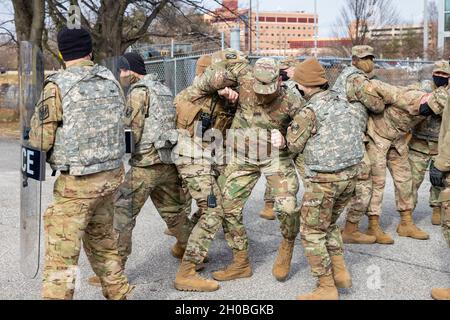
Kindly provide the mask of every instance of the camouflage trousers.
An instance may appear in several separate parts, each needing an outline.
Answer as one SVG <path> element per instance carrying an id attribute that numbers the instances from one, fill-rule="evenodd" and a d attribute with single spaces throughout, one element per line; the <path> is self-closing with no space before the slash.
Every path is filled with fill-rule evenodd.
<path id="1" fill-rule="evenodd" d="M 224 213 L 223 206 L 222 190 L 219 183 L 222 179 L 218 170 L 212 175 L 210 166 L 201 164 L 189 164 L 185 165 L 178 165 L 177 168 L 191 195 L 196 201 L 201 214 L 198 218 L 189 238 L 183 259 L 196 264 L 201 264 L 206 257 L 211 243 L 214 239 L 215 235 L 222 223 Z M 213 191 L 216 198 L 217 206 L 209 209 L 207 200 L 212 191 Z"/>
<path id="2" fill-rule="evenodd" d="M 191 198 L 188 192 L 183 188 L 181 179 L 175 166 L 166 164 L 159 164 L 147 167 L 132 167 L 126 174 L 125 180 L 118 190 L 114 202 L 114 227 L 119 236 L 118 245 L 123 264 L 124 266 L 132 250 L 132 233 L 135 226 L 137 217 L 149 197 L 151 198 L 161 217 L 180 243 L 186 243 L 194 224 L 190 221 L 189 217 L 191 210 Z"/>
<path id="3" fill-rule="evenodd" d="M 354 194 L 349 203 L 348 208 L 347 217 L 347 221 L 355 224 L 359 224 L 362 218 L 367 212 L 371 200 L 372 194 L 372 186 L 371 165 L 368 153 L 366 151 L 364 157 L 359 167 L 359 175 L 358 173 Z"/>
<path id="4" fill-rule="evenodd" d="M 300 179 L 303 181 L 305 174 L 304 158 L 303 154 L 300 154 L 296 157 L 295 161 L 295 165 L 300 176 Z M 268 203 L 273 204 L 274 202 L 274 198 L 271 192 L 271 189 L 268 183 L 266 183 L 264 198 L 265 203 Z"/>
<path id="5" fill-rule="evenodd" d="M 411 166 L 412 174 L 413 193 L 414 207 L 418 206 L 417 205 L 418 197 L 418 191 L 425 178 L 425 175 L 429 167 L 433 157 L 429 155 L 410 149 L 409 152 L 409 161 Z M 430 207 L 440 207 L 439 199 L 439 195 L 442 190 L 442 188 L 431 186 L 430 191 L 430 196 L 429 203 Z"/>
<path id="6" fill-rule="evenodd" d="M 46 245 L 45 260 L 43 275 L 43 288 L 42 295 L 44 299 L 72 299 L 73 297 L 78 269 L 78 263 L 82 241 L 87 256 L 94 272 L 100 278 L 103 290 L 103 295 L 108 299 L 123 299 L 132 290 L 123 272 L 121 261 L 117 247 L 117 236 L 113 229 L 113 195 L 89 199 L 67 198 L 54 194 L 54 201 L 45 212 L 44 219 L 45 241 Z"/>
<path id="7" fill-rule="evenodd" d="M 443 233 L 449 247 L 450 249 L 450 174 L 447 174 L 446 180 L 445 181 L 445 185 L 446 187 L 442 190 L 440 194 L 439 201 L 441 204 L 441 212 Z"/>
<path id="8" fill-rule="evenodd" d="M 370 138 L 366 148 L 370 159 L 373 189 L 372 196 L 369 206 L 368 213 L 369 216 L 380 216 L 382 210 L 383 196 L 386 180 L 387 168 L 388 168 L 394 181 L 395 191 L 396 208 L 399 212 L 412 211 L 414 207 L 412 189 L 412 178 L 411 167 L 408 158 L 408 146 L 406 141 L 396 146 L 389 142 L 384 143 L 376 142 Z"/>
<path id="9" fill-rule="evenodd" d="M 300 215 L 300 232 L 303 246 L 312 271 L 313 275 L 317 277 L 331 274 L 331 256 L 342 256 L 344 247 L 339 226 L 336 224 L 339 217 L 344 210 L 354 193 L 356 182 L 356 178 L 351 180 L 335 182 L 318 182 L 306 181 L 305 192 L 303 197 Z"/>

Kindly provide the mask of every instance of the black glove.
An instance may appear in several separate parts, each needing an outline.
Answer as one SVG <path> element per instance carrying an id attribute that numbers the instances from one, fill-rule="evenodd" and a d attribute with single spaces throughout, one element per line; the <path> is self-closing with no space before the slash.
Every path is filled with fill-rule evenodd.
<path id="1" fill-rule="evenodd" d="M 430 180 L 433 186 L 438 187 L 444 187 L 444 179 L 445 173 L 436 168 L 434 165 L 432 165 L 430 171 Z"/>
<path id="2" fill-rule="evenodd" d="M 425 104 L 420 105 L 419 114 L 423 116 L 429 116 L 434 114 L 433 110 L 429 107 L 428 103 L 423 103 Z"/>

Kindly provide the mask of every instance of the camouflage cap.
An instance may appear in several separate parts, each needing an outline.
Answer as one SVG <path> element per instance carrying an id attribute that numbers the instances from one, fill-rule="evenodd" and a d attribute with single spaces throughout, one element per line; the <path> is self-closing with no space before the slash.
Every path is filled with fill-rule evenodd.
<path id="1" fill-rule="evenodd" d="M 274 93 L 278 88 L 278 81 L 280 74 L 279 63 L 275 59 L 271 58 L 260 58 L 255 64 L 253 71 L 253 75 L 255 80 L 253 87 L 254 91 L 258 94 L 269 95 Z"/>
<path id="2" fill-rule="evenodd" d="M 448 61 L 443 60 L 441 61 L 437 61 L 434 65 L 433 73 L 440 72 L 450 75 L 450 66 Z"/>
<path id="3" fill-rule="evenodd" d="M 300 62 L 293 57 L 288 57 L 280 62 L 280 70 L 284 70 L 288 69 L 292 67 L 294 67 Z"/>
<path id="4" fill-rule="evenodd" d="M 248 56 L 244 53 L 240 51 L 230 48 L 228 48 L 223 50 L 215 52 L 212 55 L 212 64 L 220 63 L 221 62 L 227 60 L 247 60 Z"/>
<path id="5" fill-rule="evenodd" d="M 369 56 L 376 57 L 374 53 L 374 49 L 370 46 L 366 45 L 360 45 L 358 46 L 354 46 L 352 49 L 352 56 L 355 56 L 359 58 L 364 58 Z"/>
<path id="6" fill-rule="evenodd" d="M 204 71 L 212 64 L 212 60 L 211 55 L 202 55 L 198 60 L 196 66 L 196 76 L 202 75 Z"/>

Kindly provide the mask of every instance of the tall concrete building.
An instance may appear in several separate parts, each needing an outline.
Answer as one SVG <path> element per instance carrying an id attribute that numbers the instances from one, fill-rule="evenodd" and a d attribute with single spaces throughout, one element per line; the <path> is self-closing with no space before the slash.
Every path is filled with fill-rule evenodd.
<path id="1" fill-rule="evenodd" d="M 231 29 L 236 28 L 240 28 L 241 46 L 242 50 L 250 51 L 250 43 L 253 53 L 259 48 L 261 51 L 274 50 L 282 50 L 289 49 L 291 40 L 308 39 L 313 39 L 315 32 L 315 15 L 310 13 L 302 12 L 280 12 L 276 11 L 270 12 L 260 12 L 252 11 L 248 8 L 238 9 L 238 0 L 224 0 L 223 3 L 224 8 L 217 9 L 213 15 L 206 15 L 205 20 L 209 22 L 218 31 L 224 33 L 226 43 L 229 43 Z"/>

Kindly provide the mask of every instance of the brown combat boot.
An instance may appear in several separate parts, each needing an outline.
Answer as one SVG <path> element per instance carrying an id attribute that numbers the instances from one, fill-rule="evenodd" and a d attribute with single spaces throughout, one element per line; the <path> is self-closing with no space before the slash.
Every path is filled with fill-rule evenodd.
<path id="1" fill-rule="evenodd" d="M 419 240 L 427 240 L 429 239 L 429 235 L 425 232 L 420 229 L 414 224 L 411 211 L 400 212 L 401 216 L 401 220 L 399 226 L 398 224 L 397 233 L 402 237 L 408 237 Z"/>
<path id="2" fill-rule="evenodd" d="M 263 210 L 260 213 L 260 217 L 267 220 L 275 220 L 276 218 L 276 216 L 274 212 L 274 203 L 272 202 L 265 202 L 265 206 Z"/>
<path id="3" fill-rule="evenodd" d="M 183 244 L 178 241 L 172 246 L 171 251 L 172 256 L 178 259 L 182 259 L 184 255 L 186 248 L 186 244 Z"/>
<path id="4" fill-rule="evenodd" d="M 375 243 L 377 239 L 376 237 L 371 235 L 367 235 L 363 233 L 358 230 L 358 224 L 350 222 L 351 221 L 346 221 L 346 222 L 342 235 L 343 242 L 347 244 L 373 244 Z"/>
<path id="5" fill-rule="evenodd" d="M 432 218 L 432 225 L 440 226 L 441 224 L 441 208 L 439 207 L 433 207 Z"/>
<path id="6" fill-rule="evenodd" d="M 277 280 L 281 282 L 286 280 L 289 274 L 291 266 L 291 263 L 295 242 L 296 241 L 292 240 L 283 239 L 281 243 L 279 248 L 278 255 L 273 266 L 272 272 L 274 276 Z"/>
<path id="7" fill-rule="evenodd" d="M 347 269 L 345 264 L 344 257 L 342 256 L 331 256 L 332 269 L 334 281 L 337 288 L 348 288 L 352 287 L 352 279 Z"/>
<path id="8" fill-rule="evenodd" d="M 384 232 L 379 224 L 379 216 L 369 216 L 369 224 L 368 229 L 366 233 L 368 235 L 377 237 L 376 238 L 376 243 L 381 244 L 390 245 L 394 243 L 394 241 L 390 235 Z"/>
<path id="9" fill-rule="evenodd" d="M 253 274 L 248 255 L 247 251 L 235 251 L 233 254 L 233 262 L 223 270 L 220 270 L 212 273 L 213 279 L 220 281 L 229 281 L 242 278 L 250 278 Z"/>
<path id="10" fill-rule="evenodd" d="M 174 286 L 177 290 L 183 291 L 206 292 L 211 292 L 215 291 L 219 289 L 219 284 L 218 282 L 200 277 L 196 271 L 196 264 L 186 261 L 182 261 L 178 271 L 175 279 Z"/>
<path id="11" fill-rule="evenodd" d="M 96 276 L 93 276 L 89 278 L 88 279 L 88 284 L 95 287 L 102 287 L 101 282 L 99 277 L 95 275 Z"/>
<path id="12" fill-rule="evenodd" d="M 432 289 L 431 294 L 431 295 L 434 300 L 449 301 L 450 301 L 450 288 L 448 289 L 436 289 L 438 288 Z"/>
<path id="13" fill-rule="evenodd" d="M 319 277 L 317 287 L 312 293 L 305 294 L 297 297 L 297 300 L 339 300 L 339 294 L 337 289 L 332 275 L 327 275 Z"/>

